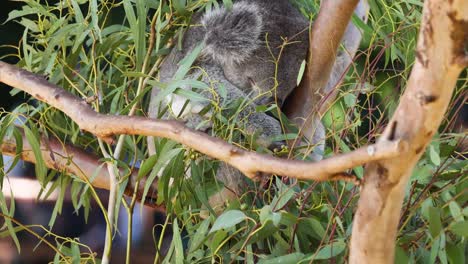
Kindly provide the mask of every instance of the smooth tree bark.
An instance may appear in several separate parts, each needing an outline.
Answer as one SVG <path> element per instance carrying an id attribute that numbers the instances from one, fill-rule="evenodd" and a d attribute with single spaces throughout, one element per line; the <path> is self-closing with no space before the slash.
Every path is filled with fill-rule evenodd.
<path id="1" fill-rule="evenodd" d="M 407 140 L 410 148 L 396 157 L 372 162 L 366 166 L 364 179 L 361 193 L 354 219 L 349 262 L 353 264 L 370 263 L 394 263 L 395 242 L 405 190 L 414 167 L 440 125 L 449 103 L 459 75 L 464 68 L 468 66 L 468 57 L 466 49 L 468 42 L 468 0 L 426 0 L 423 10 L 423 19 L 421 24 L 416 54 L 416 59 L 405 91 L 399 105 L 379 141 L 396 140 Z"/>
<path id="2" fill-rule="evenodd" d="M 314 143 L 325 140 L 316 134 L 317 125 L 321 125 L 320 120 L 322 116 L 334 101 L 338 92 L 337 88 L 346 74 L 354 56 L 357 51 L 362 35 L 361 31 L 350 21 L 353 13 L 363 21 L 367 21 L 369 8 L 367 0 L 322 0 L 319 12 L 313 23 L 309 36 L 309 49 L 306 70 L 305 74 L 300 84 L 287 99 L 284 109 L 286 114 L 297 126 L 301 128 L 301 134 L 310 142 Z M 344 50 L 338 51 L 340 44 Z M 337 57 L 338 52 L 341 52 L 341 56 Z"/>

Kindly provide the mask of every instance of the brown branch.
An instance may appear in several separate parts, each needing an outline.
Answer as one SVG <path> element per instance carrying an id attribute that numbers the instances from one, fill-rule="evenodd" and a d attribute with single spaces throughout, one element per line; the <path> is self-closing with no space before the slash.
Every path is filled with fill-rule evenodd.
<path id="1" fill-rule="evenodd" d="M 457 59 L 466 55 L 465 48 L 468 43 L 468 1 L 464 0 L 445 1 L 441 0 L 427 0 L 424 5 L 422 21 L 416 54 L 416 60 L 406 89 L 395 113 L 379 142 L 401 139 L 408 140 L 409 149 L 398 156 L 390 159 L 373 162 L 367 165 L 362 190 L 354 220 L 350 252 L 350 263 L 394 263 L 395 241 L 397 233 L 397 228 L 407 184 L 413 169 L 428 144 L 440 125 L 450 100 L 459 75 L 463 68 L 463 64 Z"/>
<path id="2" fill-rule="evenodd" d="M 319 109 L 317 104 L 322 97 L 322 93 L 327 87 L 335 60 L 338 48 L 355 9 L 360 0 L 323 0 L 319 12 L 310 32 L 310 39 L 309 54 L 307 64 L 307 70 L 301 83 L 293 92 L 287 100 L 284 110 L 289 118 L 293 120 L 300 126 L 305 124 L 306 128 L 311 125 L 310 121 L 305 122 L 305 120 L 310 120 L 310 113 L 316 113 Z M 348 30 L 353 30 L 351 23 Z"/>
<path id="3" fill-rule="evenodd" d="M 343 50 L 339 58 L 336 59 L 331 71 L 335 76 L 330 75 L 327 84 L 319 90 L 320 92 L 316 94 L 317 105 L 320 107 L 319 111 L 321 117 L 328 111 L 330 106 L 334 103 L 339 90 L 338 88 L 344 79 L 345 76 L 353 62 L 353 59 L 359 47 L 362 37 L 361 29 L 357 28 L 352 21 L 349 21 L 341 43 Z M 355 15 L 365 22 L 367 22 L 369 7 L 367 0 L 360 0 L 354 12 Z"/>
<path id="4" fill-rule="evenodd" d="M 96 175 L 91 184 L 97 188 L 109 190 L 110 188 L 108 171 L 105 166 L 104 162 L 99 161 L 99 157 L 71 145 L 65 145 L 54 139 L 40 138 L 40 146 L 42 157 L 47 167 L 59 171 L 63 171 L 76 176 L 85 182 L 89 182 L 92 175 Z M 26 137 L 23 135 L 22 139 L 23 143 L 23 148 L 20 155 L 20 159 L 33 163 L 38 162 Z M 1 143 L 1 151 L 2 155 L 17 156 L 17 143 L 12 139 L 4 139 Z M 148 196 L 145 200 L 145 204 L 155 208 L 156 206 L 153 201 L 157 200 L 157 182 L 153 182 L 148 192 Z M 126 187 L 125 194 L 132 197 L 137 181 L 138 172 L 135 169 L 129 177 L 129 181 Z M 144 190 L 145 178 L 143 178 L 136 189 L 137 191 L 137 197 L 140 201 Z"/>
<path id="5" fill-rule="evenodd" d="M 288 117 L 301 129 L 301 135 L 305 137 L 309 143 L 316 144 L 324 140 L 319 132 L 322 128 L 320 118 L 334 101 L 338 92 L 337 88 L 346 74 L 359 45 L 362 35 L 361 31 L 350 21 L 353 11 L 362 21 L 367 21 L 369 7 L 366 0 L 323 0 L 317 18 L 314 22 L 310 34 L 309 54 L 306 73 L 301 83 L 288 98 L 283 109 Z M 306 144 L 298 140 L 291 143 L 292 147 Z M 336 59 L 340 43 L 343 47 L 342 54 Z"/>
<path id="6" fill-rule="evenodd" d="M 341 174 L 351 168 L 373 161 L 397 156 L 406 146 L 399 141 L 388 141 L 366 147 L 361 148 L 349 153 L 338 155 L 332 158 L 315 163 L 292 160 L 288 160 L 247 151 L 229 144 L 220 139 L 211 137 L 204 133 L 187 128 L 181 122 L 162 120 L 158 120 L 135 116 L 126 116 L 108 115 L 97 113 L 82 100 L 57 86 L 49 83 L 41 77 L 0 61 L 0 81 L 17 88 L 48 104 L 52 105 L 62 111 L 77 123 L 82 130 L 88 131 L 99 137 L 108 139 L 117 134 L 125 134 L 161 137 L 171 139 L 214 158 L 221 160 L 238 169 L 250 178 L 257 178 L 264 173 L 282 175 L 296 178 L 321 181 L 334 179 L 334 175 Z"/>

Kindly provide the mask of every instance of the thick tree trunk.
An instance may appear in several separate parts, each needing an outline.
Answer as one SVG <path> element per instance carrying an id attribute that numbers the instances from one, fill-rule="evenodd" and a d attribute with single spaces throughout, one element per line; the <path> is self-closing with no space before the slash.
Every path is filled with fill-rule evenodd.
<path id="1" fill-rule="evenodd" d="M 409 144 L 409 149 L 397 157 L 368 164 L 365 171 L 365 177 L 357 211 L 355 215 L 350 250 L 350 263 L 394 263 L 395 242 L 405 188 L 414 167 L 441 123 L 443 117 L 448 105 L 458 77 L 461 71 L 466 65 L 468 60 L 465 48 L 468 41 L 468 1 L 464 0 L 447 1 L 443 0 L 429 0 L 425 3 L 417 50 L 416 60 L 406 90 L 394 115 L 381 138 L 380 142 L 388 140 L 406 140 Z"/>

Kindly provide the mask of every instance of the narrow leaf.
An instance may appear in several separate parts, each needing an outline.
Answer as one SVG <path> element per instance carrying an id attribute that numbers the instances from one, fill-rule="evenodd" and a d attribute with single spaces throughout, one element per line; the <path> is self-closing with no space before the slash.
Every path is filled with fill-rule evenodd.
<path id="1" fill-rule="evenodd" d="M 238 210 L 232 210 L 224 212 L 221 216 L 218 217 L 210 231 L 210 233 L 212 233 L 219 230 L 228 228 L 232 227 L 248 218 L 247 217 L 243 212 L 242 212 Z"/>

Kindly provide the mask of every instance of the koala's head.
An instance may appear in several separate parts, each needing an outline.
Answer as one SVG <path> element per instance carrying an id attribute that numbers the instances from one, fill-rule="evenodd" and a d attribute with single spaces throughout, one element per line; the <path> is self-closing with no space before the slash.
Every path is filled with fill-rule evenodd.
<path id="1" fill-rule="evenodd" d="M 255 3 L 249 3 L 243 1 L 234 3 L 231 9 L 221 7 L 208 12 L 203 16 L 201 22 L 205 30 L 205 38 L 204 36 L 205 47 L 202 54 L 209 57 L 219 64 L 226 65 L 242 62 L 249 58 L 252 54 L 261 44 L 260 39 L 263 27 L 262 18 L 259 8 Z"/>

